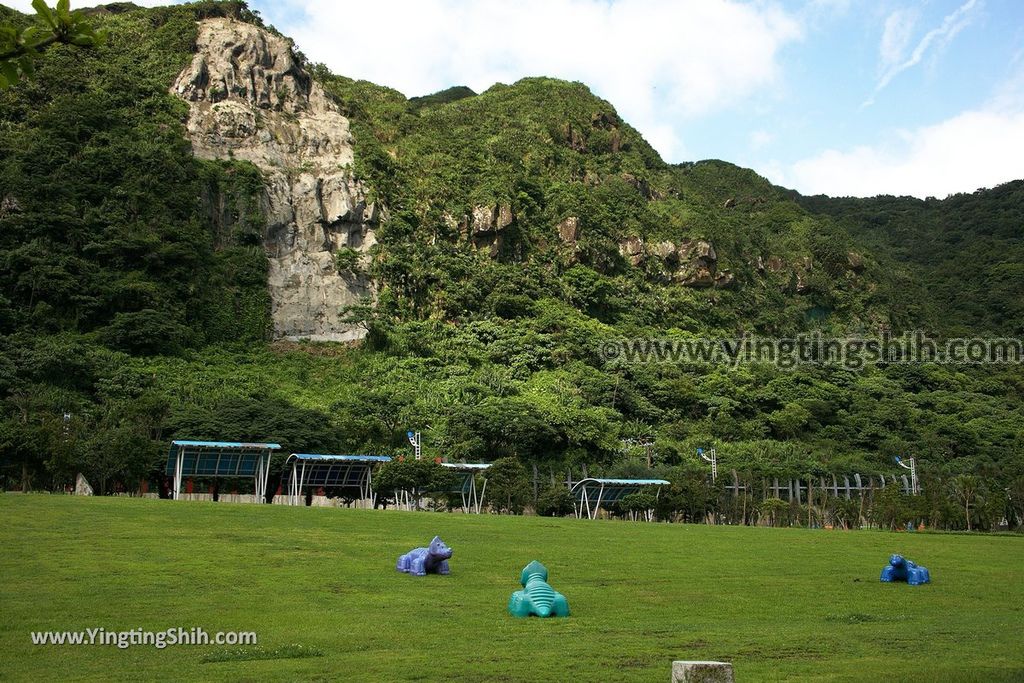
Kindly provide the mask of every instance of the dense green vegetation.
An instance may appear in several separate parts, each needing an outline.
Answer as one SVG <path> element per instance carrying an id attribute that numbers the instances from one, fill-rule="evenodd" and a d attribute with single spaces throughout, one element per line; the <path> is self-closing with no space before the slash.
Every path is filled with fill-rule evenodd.
<path id="1" fill-rule="evenodd" d="M 675 658 L 733 661 L 738 681 L 1015 681 L 1024 673 L 1019 641 L 1024 585 L 1018 580 L 1024 547 L 1021 537 L 1001 535 L 859 533 L 607 522 L 537 518 L 390 512 L 9 494 L 0 496 L 0 575 L 0 648 L 5 679 L 350 680 L 569 680 L 666 681 Z M 108 630 L 198 628 L 208 631 L 255 631 L 259 649 L 217 646 L 136 647 L 30 646 L 31 631 L 101 628 Z M 552 586 L 566 595 L 573 615 L 564 620 L 515 620 L 504 611 L 522 567 L 534 558 L 548 566 Z M 394 571 L 396 557 L 437 534 L 454 549 L 450 576 L 418 579 Z M 930 568 L 933 583 L 918 587 L 879 583 L 878 574 L 894 550 Z"/>
<path id="2" fill-rule="evenodd" d="M 884 197 L 869 199 L 833 199 L 821 197 L 798 198 L 799 202 L 813 212 L 834 216 L 854 236 L 861 238 L 875 249 L 888 251 L 898 260 L 910 267 L 928 295 L 927 301 L 944 332 L 952 336 L 974 336 L 988 334 L 1021 336 L 1024 332 L 1024 241 L 1021 236 L 1024 223 L 1024 181 L 1014 181 L 989 190 L 951 196 L 945 200 Z"/>
<path id="3" fill-rule="evenodd" d="M 241 3 L 205 3 L 147 10 L 117 4 L 92 16 L 109 42 L 84 54 L 56 45 L 40 58 L 35 78 L 0 94 L 0 480 L 6 488 L 62 488 L 81 470 L 103 491 L 136 489 L 143 478 L 156 482 L 167 441 L 173 437 L 276 440 L 288 450 L 403 453 L 406 427 L 423 428 L 427 455 L 472 460 L 517 459 L 528 471 L 528 505 L 568 473 L 643 473 L 644 454 L 623 445 L 623 438 L 651 437 L 657 471 L 678 484 L 674 499 L 688 519 L 717 504 L 692 453 L 698 445 L 717 445 L 722 469 L 739 471 L 745 479 L 894 472 L 893 455 L 916 455 L 934 502 L 903 515 L 950 527 L 987 527 L 1024 518 L 1006 491 L 1024 488 L 1024 374 L 1019 366 L 879 366 L 862 369 L 678 364 L 622 365 L 601 358 L 601 342 L 618 339 L 792 335 L 812 330 L 834 335 L 922 329 L 944 337 L 965 331 L 1020 335 L 1021 183 L 941 201 L 803 199 L 724 161 L 669 165 L 615 111 L 581 84 L 536 77 L 476 94 L 462 87 L 411 100 L 392 90 L 309 67 L 350 118 L 356 142 L 356 173 L 388 209 L 368 271 L 379 284 L 379 305 L 350 312 L 370 333 L 360 346 L 269 343 L 261 178 L 252 165 L 194 160 L 182 130 L 187 108 L 166 90 L 190 57 L 195 18 L 225 14 L 259 22 Z M 658 244 L 712 243 L 716 280 L 682 284 L 688 266 Z M 469 218 L 477 207 L 507 211 L 511 221 L 498 237 L 470 235 Z M 961 506 L 963 476 L 978 477 L 976 505 Z M 30 19 L 0 8 L 0 20 L 21 27 Z M 642 258 L 629 259 L 628 240 L 643 241 Z M 557 226 L 572 217 L 578 234 L 561 236 Z M 542 507 L 558 509 L 554 493 Z"/>

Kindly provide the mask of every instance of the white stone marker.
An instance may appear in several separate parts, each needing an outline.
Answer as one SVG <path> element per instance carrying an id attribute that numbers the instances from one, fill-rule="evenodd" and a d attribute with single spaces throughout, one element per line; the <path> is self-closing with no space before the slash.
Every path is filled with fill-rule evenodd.
<path id="1" fill-rule="evenodd" d="M 83 474 L 79 472 L 76 478 L 75 495 L 92 496 L 94 492 L 93 489 L 86 479 Z"/>
<path id="2" fill-rule="evenodd" d="M 732 664 L 727 662 L 705 661 L 674 661 L 672 669 L 672 683 L 734 683 Z"/>

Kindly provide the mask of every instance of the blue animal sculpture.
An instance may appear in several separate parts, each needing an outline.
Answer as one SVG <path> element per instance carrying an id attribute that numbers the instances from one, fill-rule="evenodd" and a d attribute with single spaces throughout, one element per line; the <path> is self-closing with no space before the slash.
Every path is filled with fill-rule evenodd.
<path id="1" fill-rule="evenodd" d="M 917 585 L 930 582 L 930 577 L 928 569 L 902 557 L 900 554 L 893 554 L 891 557 L 888 565 L 882 569 L 880 580 L 883 582 L 906 581 L 909 585 Z"/>
<path id="2" fill-rule="evenodd" d="M 445 575 L 450 573 L 448 561 L 454 551 L 444 543 L 439 537 L 435 536 L 427 547 L 416 548 L 398 558 L 396 570 L 418 576 L 424 576 L 428 573 L 434 573 Z"/>
<path id="3" fill-rule="evenodd" d="M 510 598 L 508 608 L 511 615 L 518 617 L 527 617 L 532 615 L 542 617 L 556 616 L 561 617 L 569 616 L 569 606 L 565 597 L 556 591 L 547 583 L 548 571 L 542 564 L 535 560 L 529 563 L 522 571 L 520 580 L 523 590 L 514 592 Z"/>

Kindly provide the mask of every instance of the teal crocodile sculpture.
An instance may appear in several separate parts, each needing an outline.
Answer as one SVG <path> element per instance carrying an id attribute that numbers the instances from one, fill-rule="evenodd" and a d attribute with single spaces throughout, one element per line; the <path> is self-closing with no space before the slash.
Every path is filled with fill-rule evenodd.
<path id="1" fill-rule="evenodd" d="M 557 592 L 547 583 L 548 571 L 542 564 L 535 560 L 529 563 L 522 571 L 520 581 L 524 590 L 517 591 L 512 594 L 509 601 L 508 609 L 511 615 L 518 617 L 527 617 L 533 615 L 541 617 L 555 616 L 560 617 L 566 617 L 570 614 L 568 602 L 563 595 Z"/>

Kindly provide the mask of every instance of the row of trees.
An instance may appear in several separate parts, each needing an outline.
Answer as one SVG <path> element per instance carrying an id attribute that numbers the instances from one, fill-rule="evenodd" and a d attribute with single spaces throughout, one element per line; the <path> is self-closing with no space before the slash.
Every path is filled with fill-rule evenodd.
<path id="1" fill-rule="evenodd" d="M 738 490 L 730 483 L 713 484 L 705 473 L 689 468 L 660 469 L 656 475 L 670 478 L 671 484 L 658 490 L 644 489 L 604 508 L 604 513 L 613 518 L 694 523 L 852 529 L 868 527 L 898 530 L 923 526 L 930 529 L 990 531 L 999 529 L 1024 530 L 1024 475 L 1004 486 L 977 476 L 964 474 L 946 478 L 924 477 L 921 494 L 911 496 L 896 485 L 866 489 L 850 496 L 836 495 L 827 487 L 814 488 L 800 501 L 770 496 L 768 483 L 745 480 Z M 82 440 L 74 446 L 92 454 L 85 459 L 98 493 L 139 492 L 141 481 L 150 481 L 164 493 L 163 454 L 155 454 L 150 444 L 129 430 L 120 430 L 113 438 Z M 405 506 L 414 509 L 451 510 L 461 505 L 460 478 L 431 459 L 417 460 L 400 456 L 379 469 L 373 478 L 378 507 Z M 537 495 L 527 467 L 514 457 L 496 459 L 487 471 L 486 509 L 495 514 L 533 514 L 556 517 L 574 514 L 574 500 L 569 488 L 561 478 L 543 487 Z M 224 482 L 200 480 L 200 487 L 207 485 L 216 490 L 249 491 L 252 482 L 244 479 Z M 351 502 L 355 492 L 331 488 L 325 494 Z M 276 462 L 271 477 L 271 491 L 280 477 L 280 462 Z M 54 464 L 69 456 L 67 451 L 55 454 Z"/>
<path id="2" fill-rule="evenodd" d="M 1001 528 L 1024 530 L 1024 477 L 1018 477 L 1005 489 L 974 475 L 959 475 L 946 479 L 928 478 L 920 495 L 909 495 L 896 485 L 868 489 L 850 497 L 834 496 L 828 488 L 811 489 L 809 500 L 802 502 L 765 495 L 748 488 L 737 494 L 725 486 L 712 484 L 702 473 L 676 470 L 672 484 L 657 491 L 647 489 L 629 495 L 604 509 L 608 516 L 634 520 L 645 519 L 674 522 L 853 529 L 867 527 L 898 530 L 923 526 L 930 529 L 993 531 Z M 553 484 L 534 498 L 527 469 L 512 457 L 496 460 L 487 471 L 487 503 L 491 512 L 501 514 L 522 514 L 527 511 L 544 516 L 564 516 L 574 514 L 574 502 L 569 487 L 562 483 Z M 450 471 L 429 461 L 396 461 L 383 467 L 375 480 L 382 506 L 394 499 L 396 490 L 411 491 L 418 505 L 428 495 L 439 509 L 449 509 L 459 504 L 459 495 L 450 493 L 453 482 Z"/>
<path id="3" fill-rule="evenodd" d="M 701 476 L 690 474 L 675 482 L 661 493 L 653 507 L 659 519 L 693 522 L 779 526 L 825 527 L 847 529 L 870 527 L 890 529 L 924 526 L 931 529 L 968 530 L 1024 529 L 1024 477 L 1016 477 L 1007 484 L 974 475 L 964 474 L 947 477 L 925 477 L 919 495 L 910 495 L 897 485 L 866 489 L 847 498 L 843 493 L 836 497 L 830 488 L 811 488 L 809 495 L 802 500 L 786 500 L 766 494 L 768 485 L 746 488 L 737 493 L 726 487 L 715 486 Z"/>

